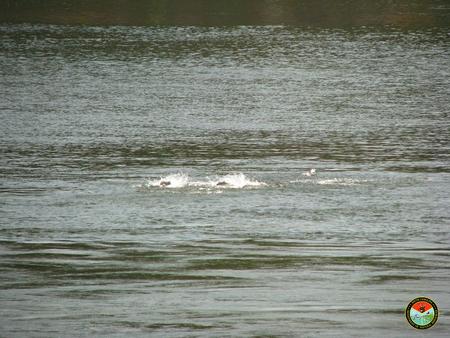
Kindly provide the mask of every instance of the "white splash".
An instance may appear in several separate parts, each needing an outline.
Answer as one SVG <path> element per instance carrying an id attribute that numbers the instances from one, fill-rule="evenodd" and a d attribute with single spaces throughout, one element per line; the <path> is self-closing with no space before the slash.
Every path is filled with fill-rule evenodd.
<path id="1" fill-rule="evenodd" d="M 163 177 L 158 180 L 149 180 L 146 184 L 147 187 L 151 187 L 172 188 L 181 188 L 186 187 L 189 183 L 189 178 L 186 174 L 182 173 L 177 173 L 179 174 L 173 174 Z"/>
<path id="2" fill-rule="evenodd" d="M 179 173 L 177 174 L 173 174 L 154 180 L 149 180 L 142 186 L 145 187 L 174 188 L 197 187 L 202 190 L 206 188 L 224 189 L 231 188 L 240 188 L 249 187 L 266 186 L 267 184 L 247 177 L 242 173 L 230 174 L 223 176 L 218 176 L 212 179 L 207 177 L 205 180 L 193 180 L 187 175 L 183 173 Z"/>
<path id="3" fill-rule="evenodd" d="M 308 171 L 303 173 L 303 176 L 312 177 L 310 176 L 315 176 L 316 174 L 316 169 L 313 168 Z"/>
<path id="4" fill-rule="evenodd" d="M 254 180 L 247 178 L 244 174 L 240 173 L 236 173 L 238 174 L 230 174 L 220 177 L 216 180 L 209 181 L 214 185 L 214 186 L 224 188 L 241 188 L 249 186 L 262 186 L 267 185 L 266 183 L 257 181 L 258 180 Z"/>

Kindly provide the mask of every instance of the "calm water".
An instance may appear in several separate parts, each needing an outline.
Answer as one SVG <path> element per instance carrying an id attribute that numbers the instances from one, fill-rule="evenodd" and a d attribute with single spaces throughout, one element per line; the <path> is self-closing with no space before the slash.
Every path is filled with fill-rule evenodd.
<path id="1" fill-rule="evenodd" d="M 450 37 L 448 27 L 409 29 L 394 27 L 311 28 L 278 25 L 213 27 L 187 26 L 69 26 L 0 24 L 1 205 L 0 248 L 0 336 L 5 337 L 149 337 L 272 336 L 311 337 L 362 336 L 371 337 L 447 337 L 450 330 L 450 236 Z M 410 299 L 424 295 L 433 299 L 441 310 L 437 325 L 424 333 L 408 326 L 403 312 Z M 314 167 L 317 175 L 304 174 Z"/>

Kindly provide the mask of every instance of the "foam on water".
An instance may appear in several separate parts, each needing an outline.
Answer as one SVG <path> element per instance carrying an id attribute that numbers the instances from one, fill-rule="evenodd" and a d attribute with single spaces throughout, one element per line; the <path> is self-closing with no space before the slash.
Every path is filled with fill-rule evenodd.
<path id="1" fill-rule="evenodd" d="M 367 180 L 356 179 L 350 178 L 338 178 L 320 179 L 316 178 L 314 179 L 299 179 L 291 181 L 288 182 L 291 183 L 304 183 L 308 184 L 329 185 L 350 186 L 361 184 L 367 182 Z"/>
<path id="2" fill-rule="evenodd" d="M 149 180 L 141 187 L 148 187 L 171 188 L 198 187 L 202 189 L 207 188 L 214 188 L 221 189 L 232 188 L 237 189 L 247 187 L 252 187 L 265 186 L 268 184 L 247 177 L 244 173 L 229 174 L 222 176 L 217 176 L 213 178 L 206 178 L 203 180 L 192 180 L 187 174 L 181 173 L 171 174 L 156 180 Z"/>
<path id="3" fill-rule="evenodd" d="M 327 179 L 317 180 L 316 183 L 322 185 L 341 185 L 346 186 L 355 185 L 366 182 L 367 181 L 362 180 L 347 178 L 335 178 L 331 179 Z"/>

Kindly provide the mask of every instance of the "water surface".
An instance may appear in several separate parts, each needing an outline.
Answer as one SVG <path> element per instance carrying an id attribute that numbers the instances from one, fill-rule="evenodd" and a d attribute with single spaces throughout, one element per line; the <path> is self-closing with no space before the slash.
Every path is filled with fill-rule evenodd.
<path id="1" fill-rule="evenodd" d="M 0 143 L 1 147 L 0 330 L 5 337 L 66 337 L 81 336 L 130 337 L 290 336 L 294 337 L 377 336 L 409 337 L 417 332 L 407 324 L 403 312 L 410 299 L 424 295 L 432 298 L 441 309 L 439 321 L 430 331 L 433 337 L 448 337 L 450 298 L 449 188 L 450 40 L 448 28 L 437 25 L 420 29 L 400 27 L 299 27 L 283 25 L 199 26 L 93 26 L 3 23 L 0 27 Z M 306 175 L 314 167 L 317 175 Z"/>

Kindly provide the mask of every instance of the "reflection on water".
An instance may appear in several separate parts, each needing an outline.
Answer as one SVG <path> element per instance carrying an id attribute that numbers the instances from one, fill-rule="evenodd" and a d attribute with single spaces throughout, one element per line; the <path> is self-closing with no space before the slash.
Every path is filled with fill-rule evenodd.
<path id="1" fill-rule="evenodd" d="M 427 27 L 448 26 L 450 15 L 450 7 L 447 0 L 376 0 L 317 0 L 313 1 L 303 0 L 188 0 L 102 0 L 98 1 L 78 0 L 61 1 L 55 0 L 36 0 L 32 2 L 25 0 L 4 0 L 0 6 L 0 21 L 21 23 L 26 22 L 99 25 L 187 25 L 216 26 L 245 25 L 280 25 L 326 27 L 373 26 L 392 25 L 402 27 Z"/>
<path id="2" fill-rule="evenodd" d="M 448 283 L 450 270 L 449 215 L 449 177 L 450 37 L 448 33 L 448 7 L 445 1 L 203 1 L 117 1 L 107 3 L 86 1 L 44 2 L 7 1 L 1 3 L 0 21 L 86 24 L 66 26 L 9 22 L 0 25 L 0 174 L 2 181 L 0 188 L 0 334 L 10 337 L 130 336 L 134 337 L 235 336 L 361 336 L 412 336 L 403 312 L 410 299 L 426 294 L 438 303 L 442 317 L 433 329 L 433 337 L 447 337 L 450 327 L 445 320 L 450 306 Z M 119 23 L 133 26 L 100 26 Z M 200 26 L 178 27 L 174 24 Z"/>

